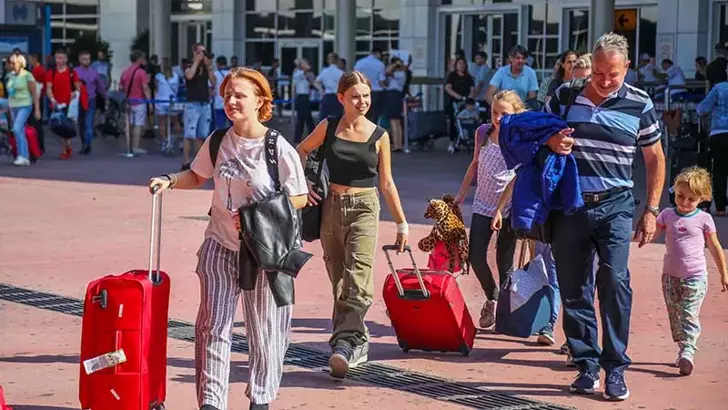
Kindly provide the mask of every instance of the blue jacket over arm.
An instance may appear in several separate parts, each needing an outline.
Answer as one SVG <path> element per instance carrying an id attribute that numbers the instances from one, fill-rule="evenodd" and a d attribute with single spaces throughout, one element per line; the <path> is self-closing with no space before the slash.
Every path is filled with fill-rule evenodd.
<path id="1" fill-rule="evenodd" d="M 551 210 L 561 210 L 569 214 L 584 206 L 576 162 L 572 155 L 560 155 L 553 152 L 545 145 L 549 138 L 568 126 L 566 122 L 558 116 L 543 112 L 528 111 L 520 114 L 504 116 L 501 121 L 499 136 L 499 144 L 506 163 L 509 169 L 520 166 L 513 193 L 511 222 L 514 229 L 530 231 L 534 224 L 544 224 Z"/>

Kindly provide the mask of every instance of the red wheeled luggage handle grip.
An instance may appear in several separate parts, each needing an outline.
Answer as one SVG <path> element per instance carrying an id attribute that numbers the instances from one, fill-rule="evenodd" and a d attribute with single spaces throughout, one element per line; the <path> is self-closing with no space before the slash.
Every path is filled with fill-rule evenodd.
<path id="1" fill-rule="evenodd" d="M 385 245 L 381 248 L 384 252 L 392 275 L 394 279 L 400 297 L 406 297 L 405 289 L 404 289 L 390 256 L 389 251 L 399 251 L 399 247 L 395 245 Z M 404 251 L 408 253 L 410 257 L 414 272 L 418 280 L 421 292 L 421 296 L 426 299 L 430 297 L 430 293 L 426 288 L 420 271 L 417 266 L 410 246 L 406 244 Z"/>
<path id="2" fill-rule="evenodd" d="M 160 266 L 161 256 L 160 252 L 161 246 L 161 231 L 162 209 L 162 192 L 159 192 L 159 187 L 155 186 L 152 190 L 152 211 L 150 225 L 150 234 L 149 255 L 148 270 L 149 280 L 153 283 L 157 283 L 161 280 L 160 273 Z M 156 257 L 156 268 L 154 270 L 155 255 Z M 156 275 L 154 273 L 156 269 Z"/>

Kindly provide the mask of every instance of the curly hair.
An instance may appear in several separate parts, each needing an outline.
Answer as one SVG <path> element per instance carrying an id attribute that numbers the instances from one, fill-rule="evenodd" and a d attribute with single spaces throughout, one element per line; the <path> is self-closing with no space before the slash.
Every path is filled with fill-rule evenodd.
<path id="1" fill-rule="evenodd" d="M 258 121 L 265 122 L 272 118 L 273 106 L 272 102 L 273 100 L 272 94 L 268 80 L 257 70 L 245 67 L 237 67 L 230 70 L 223 80 L 219 90 L 220 96 L 224 99 L 224 95 L 226 87 L 232 80 L 237 78 L 244 79 L 252 84 L 257 97 L 262 103 L 258 111 Z"/>
<path id="2" fill-rule="evenodd" d="M 695 166 L 692 166 L 681 171 L 675 179 L 673 185 L 673 189 L 680 185 L 687 187 L 695 196 L 700 198 L 703 201 L 707 201 L 712 199 L 712 192 L 711 177 L 709 173 L 706 169 Z"/>

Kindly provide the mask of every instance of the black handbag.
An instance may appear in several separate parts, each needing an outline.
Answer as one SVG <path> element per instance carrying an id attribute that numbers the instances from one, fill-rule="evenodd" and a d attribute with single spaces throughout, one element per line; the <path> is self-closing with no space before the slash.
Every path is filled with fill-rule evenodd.
<path id="1" fill-rule="evenodd" d="M 323 201 L 327 198 L 329 187 L 329 172 L 325 165 L 325 156 L 328 149 L 335 136 L 336 129 L 340 120 L 340 117 L 329 116 L 328 120 L 325 138 L 315 157 L 307 162 L 305 172 L 305 176 L 313 185 L 313 190 L 319 195 L 321 199 L 317 205 L 310 205 L 304 208 L 301 213 L 302 217 L 302 222 L 301 235 L 303 240 L 310 242 L 320 239 L 320 228 L 322 219 L 323 205 Z"/>
<path id="2" fill-rule="evenodd" d="M 514 229 L 514 233 L 517 238 L 523 240 L 533 240 L 547 244 L 551 244 L 553 239 L 552 230 L 551 215 L 549 215 L 543 224 L 533 223 L 531 230 Z M 560 97 L 565 97 L 566 105 L 562 117 L 565 121 L 568 114 L 576 99 L 581 93 L 587 82 L 582 79 L 574 79 L 569 86 L 560 92 Z M 548 147 L 544 145 L 537 152 L 535 160 L 539 167 L 542 168 L 547 158 L 552 152 Z"/>
<path id="3" fill-rule="evenodd" d="M 300 233 L 300 225 L 298 212 L 293 206 L 287 194 L 282 190 L 279 178 L 277 151 L 277 140 L 280 133 L 270 128 L 265 138 L 265 156 L 269 174 L 275 185 L 275 191 L 263 199 L 238 208 L 241 227 L 241 235 L 244 243 L 257 263 L 259 268 L 267 272 L 280 272 L 295 277 L 306 262 L 311 258 L 312 254 L 303 251 Z"/>

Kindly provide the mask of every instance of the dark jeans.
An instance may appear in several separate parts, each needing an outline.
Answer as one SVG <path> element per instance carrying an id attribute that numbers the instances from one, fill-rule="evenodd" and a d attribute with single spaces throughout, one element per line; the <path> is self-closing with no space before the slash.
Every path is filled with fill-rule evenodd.
<path id="1" fill-rule="evenodd" d="M 386 101 L 386 96 L 387 96 L 385 91 L 374 91 L 371 95 L 371 105 L 366 115 L 367 119 L 368 119 L 376 124 L 378 124 L 379 119 L 383 113 Z"/>
<path id="2" fill-rule="evenodd" d="M 596 204 L 589 204 L 583 209 L 571 215 L 552 211 L 553 225 L 553 239 L 552 248 L 555 259 L 563 309 L 563 328 L 576 365 L 582 371 L 598 372 L 601 365 L 608 374 L 613 371 L 622 371 L 632 363 L 626 352 L 628 343 L 632 302 L 632 293 L 628 263 L 632 224 L 635 206 L 631 190 L 625 190 Z M 604 351 L 600 350 L 594 303 L 594 285 L 599 295 Z M 599 266 L 595 277 L 593 273 L 593 263 L 595 251 L 599 258 Z"/>
<path id="3" fill-rule="evenodd" d="M 726 194 L 728 178 L 728 133 L 713 135 L 710 139 L 710 154 L 713 159 L 712 172 L 712 179 L 714 199 L 717 211 L 725 211 L 728 204 L 728 198 Z"/>
<path id="4" fill-rule="evenodd" d="M 343 115 L 343 107 L 337 98 L 336 94 L 330 93 L 324 95 L 320 104 L 319 117 L 319 122 L 325 119 L 329 116 L 339 116 Z"/>
<path id="5" fill-rule="evenodd" d="M 489 244 L 494 231 L 489 227 L 493 218 L 473 213 L 470 229 L 469 248 L 469 257 L 471 265 L 485 293 L 488 300 L 497 300 L 499 287 L 495 283 L 494 277 L 487 261 L 487 254 Z M 499 274 L 499 284 L 503 283 L 513 270 L 514 256 L 517 243 L 517 239 L 512 229 L 509 217 L 503 220 L 503 226 L 497 237 L 496 248 L 496 263 Z"/>
<path id="6" fill-rule="evenodd" d="M 294 137 L 294 142 L 298 142 L 302 140 L 304 132 L 304 126 L 307 127 L 308 132 L 311 132 L 314 128 L 314 123 L 312 115 L 310 99 L 309 95 L 304 94 L 295 96 L 295 105 L 296 117 Z"/>

